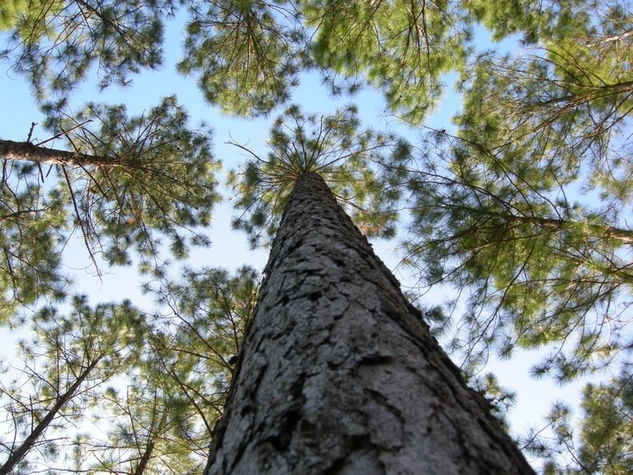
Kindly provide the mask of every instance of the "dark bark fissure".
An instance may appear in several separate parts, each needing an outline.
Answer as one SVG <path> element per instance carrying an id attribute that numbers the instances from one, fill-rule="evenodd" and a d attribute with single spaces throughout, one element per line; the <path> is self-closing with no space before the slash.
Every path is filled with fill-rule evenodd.
<path id="1" fill-rule="evenodd" d="M 224 415 L 215 430 L 206 474 L 293 473 L 372 474 L 463 473 L 533 473 L 521 453 L 491 414 L 483 397 L 467 388 L 459 371 L 432 338 L 418 311 L 404 299 L 396 280 L 338 204 L 322 179 L 310 172 L 300 178 L 286 208 L 267 265 L 258 303 L 243 345 Z"/>

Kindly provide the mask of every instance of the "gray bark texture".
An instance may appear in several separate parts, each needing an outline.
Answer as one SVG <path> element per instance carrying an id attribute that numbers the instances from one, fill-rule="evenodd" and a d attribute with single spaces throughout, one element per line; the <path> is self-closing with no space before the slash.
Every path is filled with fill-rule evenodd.
<path id="1" fill-rule="evenodd" d="M 534 473 L 520 452 L 490 412 L 484 398 L 467 387 L 457 367 L 446 356 L 421 319 L 420 312 L 405 299 L 396 280 L 338 204 L 323 180 L 317 174 L 307 173 L 298 180 L 273 243 L 255 314 L 245 337 L 224 416 L 215 429 L 206 474 L 447 474 L 462 473 L 497 474 Z"/>

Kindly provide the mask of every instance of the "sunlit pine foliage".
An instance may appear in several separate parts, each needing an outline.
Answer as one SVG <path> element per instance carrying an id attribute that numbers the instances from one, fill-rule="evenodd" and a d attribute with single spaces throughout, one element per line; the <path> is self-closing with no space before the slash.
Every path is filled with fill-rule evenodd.
<path id="1" fill-rule="evenodd" d="M 375 0 L 300 0 L 299 4 L 307 25 L 317 30 L 312 48 L 316 63 L 325 69 L 325 73 L 335 90 L 339 90 L 339 79 L 350 83 L 352 91 L 366 82 L 382 90 L 391 109 L 413 122 L 420 122 L 439 99 L 443 90 L 442 76 L 452 70 L 460 69 L 464 64 L 471 35 L 470 26 L 464 18 L 458 2 L 446 0 L 435 1 Z"/>
<path id="2" fill-rule="evenodd" d="M 266 1 L 256 0 L 223 0 L 206 2 L 191 2 L 185 45 L 185 57 L 179 64 L 179 70 L 185 74 L 200 72 L 199 84 L 209 102 L 220 105 L 223 111 L 236 115 L 253 116 L 267 113 L 277 105 L 286 101 L 290 97 L 289 89 L 297 84 L 297 74 L 305 56 L 303 30 L 297 22 L 295 12 L 287 2 L 275 0 Z"/>
<path id="3" fill-rule="evenodd" d="M 3 19 L 0 28 L 9 29 L 11 37 L 5 49 L 0 54 L 11 61 L 13 70 L 28 77 L 38 98 L 45 99 L 53 94 L 62 98 L 80 82 L 85 80 L 93 68 L 97 68 L 102 88 L 112 83 L 125 84 L 129 82 L 132 75 L 144 68 L 155 68 L 162 62 L 162 35 L 164 18 L 171 16 L 173 6 L 171 0 L 136 0 L 121 2 L 110 0 L 39 0 L 35 2 L 21 2 L 12 0 L 6 5 L 3 1 L 0 15 Z"/>

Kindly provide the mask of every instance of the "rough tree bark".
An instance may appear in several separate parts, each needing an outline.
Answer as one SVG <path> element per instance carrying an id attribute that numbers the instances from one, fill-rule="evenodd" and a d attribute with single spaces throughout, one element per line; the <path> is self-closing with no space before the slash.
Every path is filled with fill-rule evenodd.
<path id="1" fill-rule="evenodd" d="M 298 180 L 273 244 L 255 313 L 245 339 L 224 416 L 215 429 L 206 474 L 388 474 L 473 473 L 490 474 L 533 473 L 529 465 L 489 410 L 484 398 L 467 387 L 459 371 L 440 348 L 417 311 L 402 295 L 398 282 L 375 254 L 366 240 L 336 202 L 324 181 L 317 174 L 307 173 Z"/>

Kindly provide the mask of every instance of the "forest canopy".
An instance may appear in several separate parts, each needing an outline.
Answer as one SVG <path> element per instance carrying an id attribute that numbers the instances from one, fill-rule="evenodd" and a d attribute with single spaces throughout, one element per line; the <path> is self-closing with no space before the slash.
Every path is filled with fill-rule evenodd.
<path id="1" fill-rule="evenodd" d="M 540 425 L 516 436 L 535 462 L 550 471 L 625 473 L 633 470 L 631 394 L 633 262 L 631 120 L 633 104 L 633 5 L 626 1 L 447 0 L 414 2 L 399 0 L 180 0 L 9 0 L 0 4 L 0 61 L 9 78 L 28 84 L 31 95 L 18 99 L 33 111 L 33 123 L 18 124 L 25 133 L 0 131 L 2 185 L 0 192 L 0 323 L 3 333 L 21 335 L 16 354 L 2 361 L 0 468 L 27 471 L 45 467 L 82 471 L 186 473 L 204 468 L 211 429 L 220 415 L 262 275 L 236 251 L 232 270 L 216 268 L 211 235 L 220 206 L 231 207 L 235 232 L 246 231 L 251 246 L 269 245 L 295 180 L 305 172 L 318 172 L 365 236 L 392 239 L 400 249 L 398 269 L 408 274 L 411 300 L 420 306 L 433 331 L 473 385 L 487 393 L 501 417 L 513 398 L 485 368 L 491 358 L 511 358 L 519 350 L 533 350 L 532 375 L 561 382 L 588 381 L 575 417 L 565 405 L 556 403 Z M 147 304 L 84 295 L 81 281 L 115 272 L 132 273 Z M 254 133 L 263 123 L 269 131 L 266 147 L 228 138 L 235 162 L 211 139 L 229 126 L 229 118 Z M 158 92 L 140 111 L 117 100 L 125 90 Z M 369 114 L 362 98 L 367 91 L 381 96 L 384 110 Z M 298 92 L 306 78 L 322 82 L 309 104 Z M 179 102 L 184 90 L 195 91 L 205 113 Z M 450 117 L 440 122 L 433 114 L 452 99 Z M 75 266 L 73 247 L 82 249 L 89 262 Z M 108 427 L 97 441 L 86 427 Z M 158 74 L 169 74 L 170 81 L 158 85 Z"/>

